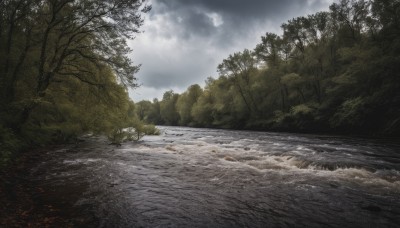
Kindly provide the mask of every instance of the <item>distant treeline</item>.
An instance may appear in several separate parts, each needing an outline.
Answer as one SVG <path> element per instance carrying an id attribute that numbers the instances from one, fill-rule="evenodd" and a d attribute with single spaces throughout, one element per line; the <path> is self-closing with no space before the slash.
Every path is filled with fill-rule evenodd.
<path id="1" fill-rule="evenodd" d="M 141 12 L 147 12 L 150 8 L 144 5 L 144 1 L 132 0 L 109 0 L 105 1 L 83 0 L 0 0 L 0 7 L 0 167 L 10 159 L 15 156 L 15 152 L 28 147 L 44 145 L 54 142 L 65 142 L 87 132 L 106 134 L 114 141 L 137 138 L 146 130 L 135 115 L 134 104 L 129 98 L 126 87 L 136 87 L 136 79 L 134 75 L 139 69 L 128 57 L 130 50 L 125 41 L 138 32 L 142 23 Z M 131 135 L 121 129 L 132 127 L 135 134 Z"/>
<path id="2" fill-rule="evenodd" d="M 172 91 L 165 92 L 162 100 L 144 101 L 136 103 L 136 112 L 141 119 L 154 124 L 243 129 L 309 132 L 325 132 L 365 134 L 398 135 L 400 131 L 400 0 L 342 0 L 331 5 L 329 11 L 292 19 L 282 25 L 283 35 L 266 33 L 254 50 L 245 50 L 228 56 L 218 67 L 219 77 L 215 79 L 209 77 L 204 88 L 194 84 L 181 94 L 177 94 Z"/>

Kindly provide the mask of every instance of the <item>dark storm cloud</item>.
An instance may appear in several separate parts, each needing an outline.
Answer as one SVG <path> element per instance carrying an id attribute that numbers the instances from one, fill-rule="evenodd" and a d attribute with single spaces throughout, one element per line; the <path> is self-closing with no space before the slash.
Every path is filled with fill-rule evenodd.
<path id="1" fill-rule="evenodd" d="M 219 15 L 224 22 L 222 26 L 225 33 L 231 33 L 238 29 L 245 29 L 267 21 L 279 23 L 291 18 L 292 16 L 300 16 L 302 12 L 315 9 L 319 9 L 326 5 L 327 1 L 315 0 L 249 0 L 245 1 L 241 0 L 154 0 L 155 7 L 162 5 L 160 12 L 155 9 L 152 13 L 156 14 L 159 13 L 167 14 L 171 16 L 182 17 L 182 22 L 178 24 L 184 27 L 186 32 L 197 35 L 208 35 L 215 32 L 215 28 L 207 13 L 215 13 Z"/>
<path id="2" fill-rule="evenodd" d="M 190 84 L 201 83 L 209 76 L 216 76 L 216 66 L 231 53 L 243 50 L 245 48 L 251 49 L 260 41 L 260 37 L 267 32 L 280 33 L 280 25 L 290 19 L 328 9 L 333 0 L 210 0 L 150 0 L 153 8 L 147 16 L 144 27 L 145 33 L 140 35 L 132 44 L 134 51 L 133 61 L 143 64 L 141 70 L 138 74 L 138 78 L 143 85 L 137 92 L 139 99 L 156 97 L 160 97 L 160 93 L 170 88 L 176 88 L 182 91 L 187 88 Z M 139 94 L 151 95 L 151 93 L 157 93 L 150 97 L 144 97 Z"/>
<path id="3" fill-rule="evenodd" d="M 236 0 L 158 0 L 155 2 L 163 4 L 164 8 L 162 9 L 165 11 L 180 11 L 181 9 L 186 10 L 190 8 L 192 9 L 196 8 L 198 9 L 202 9 L 206 11 L 213 11 L 217 13 L 221 13 L 225 16 L 233 16 L 232 18 L 242 17 L 247 19 L 251 18 L 255 19 L 260 18 L 262 19 L 267 17 L 272 18 L 277 16 L 283 18 L 287 15 L 287 10 L 291 8 L 292 6 L 297 7 L 308 6 L 310 1 L 304 0 L 254 0 L 250 1 Z M 319 1 L 314 1 L 314 4 L 318 4 Z"/>

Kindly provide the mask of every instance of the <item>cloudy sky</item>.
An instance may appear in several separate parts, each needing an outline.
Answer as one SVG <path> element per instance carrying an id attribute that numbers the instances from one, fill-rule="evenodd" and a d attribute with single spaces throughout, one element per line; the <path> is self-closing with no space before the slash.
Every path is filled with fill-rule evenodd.
<path id="1" fill-rule="evenodd" d="M 216 69 L 218 64 L 230 54 L 240 51 L 246 48 L 252 49 L 261 41 L 260 37 L 267 32 L 281 34 L 280 25 L 290 19 L 294 17 L 310 14 L 327 9 L 334 0 L 197 0 L 150 0 L 153 9 L 145 16 L 145 22 L 142 28 L 144 32 L 137 35 L 136 39 L 129 43 L 133 50 L 132 59 L 137 64 L 143 64 L 137 76 L 142 87 L 129 92 L 131 97 L 135 102 L 145 99 L 161 98 L 164 92 L 171 89 L 179 93 L 185 91 L 188 86 L 196 83 L 203 86 L 206 78 L 210 76 L 217 77 Z"/>

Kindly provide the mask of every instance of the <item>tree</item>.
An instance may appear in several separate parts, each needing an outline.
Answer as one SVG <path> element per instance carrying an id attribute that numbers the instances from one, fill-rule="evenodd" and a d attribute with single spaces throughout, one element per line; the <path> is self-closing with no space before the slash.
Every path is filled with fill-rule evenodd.
<path id="1" fill-rule="evenodd" d="M 335 3 L 330 6 L 331 14 L 333 20 L 339 22 L 340 29 L 343 29 L 344 32 L 348 34 L 346 38 L 352 39 L 352 42 L 358 42 L 361 38 L 361 34 L 365 26 L 367 15 L 368 17 L 370 3 L 369 1 L 361 0 L 342 0 L 338 3 Z"/>
<path id="2" fill-rule="evenodd" d="M 103 1 L 85 0 L 37 0 L 33 1 L 19 0 L 2 1 L 1 28 L 8 26 L 7 33 L 1 36 L 5 49 L 4 68 L 1 67 L 2 91 L 7 91 L 2 95 L 3 107 L 8 107 L 11 103 L 25 100 L 26 105 L 22 109 L 20 123 L 24 123 L 29 117 L 30 112 L 37 106 L 37 101 L 46 96 L 47 90 L 52 83 L 64 83 L 71 77 L 93 86 L 101 87 L 106 85 L 94 76 L 97 69 L 104 66 L 110 67 L 120 83 L 126 86 L 137 87 L 134 74 L 138 71 L 139 66 L 135 66 L 127 56 L 130 52 L 125 40 L 132 38 L 142 24 L 141 12 L 146 12 L 151 8 L 143 5 L 143 1 L 133 0 L 118 1 L 114 0 Z M 15 93 L 19 93 L 17 83 L 29 81 L 29 85 L 23 90 L 30 90 L 28 97 L 14 97 Z M 14 54 L 11 56 L 11 49 Z"/>
<path id="3" fill-rule="evenodd" d="M 198 101 L 194 104 L 192 108 L 191 115 L 196 126 L 202 126 L 209 127 L 213 126 L 213 119 L 214 121 L 213 114 L 214 110 L 213 109 L 214 102 L 214 98 L 211 93 L 212 92 L 207 90 L 202 93 L 202 94 L 198 99 Z"/>
<path id="4" fill-rule="evenodd" d="M 292 57 L 295 58 L 302 58 L 304 54 L 305 48 L 308 43 L 307 31 L 304 25 L 308 23 L 307 19 L 304 17 L 297 17 L 281 25 L 281 27 L 283 30 L 283 39 L 292 44 L 295 48 L 296 49 L 292 51 Z"/>
<path id="5" fill-rule="evenodd" d="M 140 120 L 148 121 L 148 120 L 152 106 L 152 103 L 149 101 L 141 101 L 137 103 L 136 104 L 136 110 L 135 108 L 136 114 Z"/>
<path id="6" fill-rule="evenodd" d="M 176 107 L 178 114 L 179 112 L 180 119 L 179 124 L 182 125 L 188 125 L 193 124 L 192 116 L 191 114 L 193 106 L 197 101 L 200 96 L 201 96 L 203 91 L 202 91 L 201 87 L 197 84 L 193 85 L 191 85 L 187 90 L 187 91 L 180 95 L 178 101 L 177 99 Z"/>
<path id="7" fill-rule="evenodd" d="M 284 48 L 282 39 L 278 35 L 271 33 L 266 33 L 266 35 L 261 37 L 262 43 L 257 45 L 255 49 L 255 54 L 259 60 L 260 60 L 268 64 L 268 67 L 278 67 L 282 59 L 281 54 L 282 53 Z"/>
<path id="8" fill-rule="evenodd" d="M 218 71 L 221 76 L 226 76 L 232 79 L 233 83 L 239 94 L 246 106 L 250 114 L 258 114 L 259 111 L 256 103 L 255 103 L 251 89 L 252 80 L 251 79 L 252 75 L 256 69 L 257 62 L 253 55 L 251 51 L 246 49 L 242 52 L 239 52 L 229 56 L 226 60 L 225 58 L 222 63 L 218 67 Z"/>
<path id="9" fill-rule="evenodd" d="M 176 109 L 176 104 L 179 97 L 179 94 L 174 93 L 172 90 L 168 90 L 170 91 L 165 92 L 163 96 L 163 100 L 160 103 L 160 109 L 161 117 L 166 125 L 177 125 L 179 120 L 179 114 Z"/>
<path id="10" fill-rule="evenodd" d="M 143 23 L 142 14 L 150 9 L 142 0 L 107 0 L 103 1 L 85 0 L 0 0 L 0 129 L 6 136 L 10 133 L 24 145 L 43 145 L 50 142 L 69 139 L 86 132 L 109 134 L 130 127 L 141 130 L 141 124 L 134 113 L 134 105 L 129 98 L 125 88 L 137 86 L 135 74 L 139 69 L 139 65 L 134 65 L 128 57 L 131 51 L 127 45 L 127 40 L 133 38 Z"/>

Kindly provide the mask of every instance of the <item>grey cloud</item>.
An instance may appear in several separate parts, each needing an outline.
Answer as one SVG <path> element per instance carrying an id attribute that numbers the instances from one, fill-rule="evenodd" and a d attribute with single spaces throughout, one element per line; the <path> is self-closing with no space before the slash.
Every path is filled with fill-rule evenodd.
<path id="1" fill-rule="evenodd" d="M 216 28 L 214 27 L 211 19 L 206 15 L 207 11 L 198 7 L 191 5 L 182 6 L 178 8 L 171 6 L 174 5 L 173 1 L 166 3 L 158 3 L 156 0 L 153 4 L 154 11 L 149 19 L 151 20 L 155 15 L 161 15 L 168 20 L 174 25 L 174 29 L 170 30 L 168 35 L 178 36 L 185 39 L 189 39 L 193 37 L 204 36 L 202 37 L 209 36 L 214 33 Z M 157 7 L 160 6 L 161 8 L 157 13 Z"/>
<path id="2" fill-rule="evenodd" d="M 147 60 L 148 64 L 143 66 L 140 73 L 143 76 L 140 81 L 143 85 L 150 86 L 154 88 L 158 88 L 173 87 L 189 85 L 195 83 L 200 83 L 203 81 L 202 77 L 211 76 L 214 72 L 213 68 L 217 67 L 212 63 L 216 60 L 209 59 L 201 53 L 194 53 L 190 56 L 185 56 L 181 53 L 178 52 L 175 54 L 182 55 L 182 56 L 179 62 L 175 63 L 159 59 L 153 59 L 148 62 Z"/>
<path id="3" fill-rule="evenodd" d="M 294 17 L 313 13 L 327 8 L 333 0 L 201 0 L 151 0 L 153 7 L 148 16 L 144 27 L 145 33 L 142 38 L 133 42 L 134 52 L 133 58 L 135 62 L 143 64 L 141 70 L 138 74 L 139 81 L 146 89 L 146 95 L 153 91 L 169 88 L 180 88 L 183 92 L 190 84 L 203 82 L 209 76 L 216 76 L 216 67 L 223 59 L 233 52 L 240 51 L 245 48 L 252 49 L 260 40 L 260 36 L 268 32 L 279 32 L 280 24 Z M 218 15 L 223 22 L 216 27 L 210 15 Z"/>
<path id="4" fill-rule="evenodd" d="M 153 15 L 162 14 L 166 15 L 169 20 L 174 22 L 176 28 L 169 31 L 169 36 L 176 36 L 186 40 L 193 39 L 193 37 L 203 37 L 212 41 L 216 45 L 226 46 L 233 45 L 238 36 L 246 36 L 249 30 L 254 29 L 254 26 L 261 26 L 267 23 L 272 24 L 279 24 L 293 17 L 302 15 L 308 11 L 326 6 L 326 1 L 316 0 L 253 0 L 249 1 L 237 0 L 153 0 Z M 222 27 L 216 28 L 206 13 L 215 13 L 219 15 L 223 21 Z M 181 21 L 177 20 L 181 17 Z"/>
<path id="5" fill-rule="evenodd" d="M 170 12 L 182 15 L 186 17 L 196 17 L 199 15 L 193 14 L 193 11 L 214 12 L 220 14 L 224 19 L 226 27 L 231 26 L 235 27 L 240 26 L 245 26 L 256 21 L 267 21 L 265 20 L 280 22 L 290 18 L 290 15 L 303 12 L 309 9 L 318 9 L 326 5 L 326 1 L 316 0 L 311 1 L 309 0 L 253 0 L 249 1 L 237 0 L 157 0 L 154 2 L 157 7 L 159 4 L 163 5 L 163 12 Z M 191 26 L 191 23 L 186 24 Z M 195 30 L 197 28 L 191 28 Z"/>

